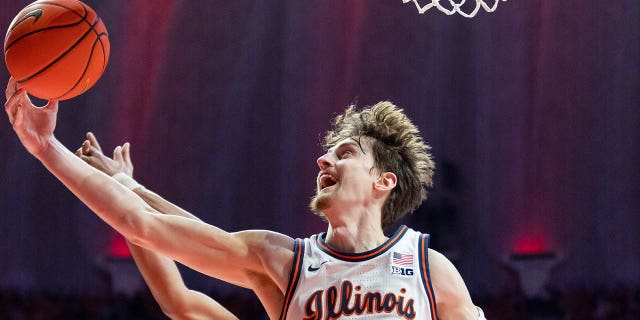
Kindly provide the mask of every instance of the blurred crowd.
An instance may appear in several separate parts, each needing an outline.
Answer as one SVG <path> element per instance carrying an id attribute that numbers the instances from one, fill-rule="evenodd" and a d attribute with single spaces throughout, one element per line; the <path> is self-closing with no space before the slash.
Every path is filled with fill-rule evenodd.
<path id="1" fill-rule="evenodd" d="M 613 285 L 609 287 L 592 287 L 578 286 L 568 289 L 558 289 L 548 288 L 544 297 L 527 298 L 518 291 L 512 292 L 507 291 L 494 295 L 481 295 L 475 299 L 477 304 L 483 308 L 488 320 L 580 320 L 640 320 L 640 288 L 635 286 L 621 285 Z"/>
<path id="2" fill-rule="evenodd" d="M 97 295 L 93 294 L 79 294 L 57 293 L 41 291 L 24 293 L 12 290 L 0 289 L 0 319 L 7 320 L 75 320 L 85 319 L 106 320 L 145 320 L 168 319 L 162 312 L 160 308 L 149 291 L 143 291 L 132 295 L 118 294 Z M 229 309 L 241 319 L 267 319 L 264 310 L 257 299 L 250 295 L 219 296 L 215 293 L 209 293 Z"/>
<path id="3" fill-rule="evenodd" d="M 526 298 L 523 294 L 506 290 L 499 294 L 474 294 L 475 303 L 484 309 L 487 319 L 493 320 L 640 320 L 640 288 L 624 285 L 618 285 L 604 288 L 595 288 L 577 287 L 565 290 L 548 289 L 546 298 Z M 19 320 L 95 319 L 99 320 L 122 319 L 166 319 L 148 290 L 131 295 L 115 294 L 98 295 L 92 294 L 69 294 L 46 292 L 34 292 L 22 293 L 4 288 L 0 293 L 0 319 Z M 263 309 L 257 300 L 250 293 L 230 296 L 223 296 L 215 292 L 208 292 L 241 319 L 267 319 Z"/>

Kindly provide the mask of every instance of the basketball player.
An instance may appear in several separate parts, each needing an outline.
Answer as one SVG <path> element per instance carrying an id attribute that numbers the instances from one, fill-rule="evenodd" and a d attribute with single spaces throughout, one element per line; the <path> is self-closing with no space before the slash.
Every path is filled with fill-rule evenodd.
<path id="1" fill-rule="evenodd" d="M 388 102 L 382 102 L 361 111 L 349 108 L 335 120 L 333 130 L 328 133 L 325 140 L 326 153 L 318 159 L 317 192 L 310 207 L 328 222 L 327 232 L 301 240 L 270 231 L 252 230 L 230 233 L 200 221 L 170 214 L 161 214 L 130 189 L 140 188 L 137 182 L 131 178 L 118 181 L 84 162 L 60 143 L 54 135 L 58 105 L 57 101 L 51 101 L 43 108 L 36 108 L 11 78 L 6 91 L 7 101 L 5 108 L 10 122 L 25 148 L 96 214 L 134 244 L 167 256 L 205 274 L 255 291 L 271 319 L 457 319 L 484 319 L 482 311 L 473 304 L 462 278 L 453 265 L 442 255 L 428 248 L 428 236 L 402 226 L 389 237 L 385 236 L 383 229 L 419 205 L 426 196 L 426 187 L 431 185 L 433 165 L 429 153 L 416 128 L 400 109 Z"/>
<path id="2" fill-rule="evenodd" d="M 178 269 L 173 260 L 133 244 L 127 240 L 130 251 L 135 262 L 150 290 L 165 315 L 172 319 L 222 319 L 226 320 L 237 319 L 233 314 L 211 298 L 197 291 L 190 290 L 186 287 Z M 94 167 L 118 180 L 122 174 L 132 178 L 134 169 L 130 156 L 130 144 L 127 143 L 114 149 L 113 160 L 103 154 L 101 147 L 93 133 L 87 133 L 87 138 L 76 152 L 76 155 Z M 155 194 L 140 187 L 132 190 L 159 213 L 172 214 L 195 220 L 199 219 Z"/>

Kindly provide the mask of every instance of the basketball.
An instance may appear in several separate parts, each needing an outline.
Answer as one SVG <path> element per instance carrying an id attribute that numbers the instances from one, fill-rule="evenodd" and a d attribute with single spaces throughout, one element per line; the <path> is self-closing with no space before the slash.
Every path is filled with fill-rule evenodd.
<path id="1" fill-rule="evenodd" d="M 30 95 L 47 100 L 66 100 L 82 94 L 94 85 L 101 76 L 107 65 L 110 51 L 110 45 L 106 28 L 102 21 L 92 9 L 81 1 L 73 0 L 40 0 L 30 4 L 20 11 L 10 24 L 4 42 L 5 63 L 10 74 Z"/>

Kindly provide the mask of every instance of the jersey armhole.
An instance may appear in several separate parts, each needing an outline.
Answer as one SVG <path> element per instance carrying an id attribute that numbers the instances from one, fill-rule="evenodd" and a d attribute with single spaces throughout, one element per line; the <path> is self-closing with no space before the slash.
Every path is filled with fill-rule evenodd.
<path id="1" fill-rule="evenodd" d="M 279 319 L 282 320 L 286 319 L 287 312 L 298 282 L 300 275 L 302 271 L 302 257 L 304 253 L 304 240 L 299 238 L 294 240 L 294 256 L 291 269 L 290 276 L 287 288 L 284 298 L 282 309 Z"/>
<path id="2" fill-rule="evenodd" d="M 428 254 L 429 236 L 428 234 L 421 234 L 419 238 L 419 259 L 420 267 L 421 281 L 427 295 L 428 301 L 430 306 L 431 316 L 432 319 L 437 319 L 436 300 L 432 286 L 431 279 L 429 271 Z"/>

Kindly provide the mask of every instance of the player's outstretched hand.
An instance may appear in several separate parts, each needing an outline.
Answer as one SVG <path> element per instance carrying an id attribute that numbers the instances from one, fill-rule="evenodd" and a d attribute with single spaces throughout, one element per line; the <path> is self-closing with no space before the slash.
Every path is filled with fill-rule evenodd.
<path id="1" fill-rule="evenodd" d="M 130 156 L 130 144 L 126 143 L 122 146 L 116 147 L 113 153 L 113 159 L 105 156 L 96 137 L 93 133 L 88 132 L 86 138 L 81 147 L 77 149 L 76 154 L 79 157 L 85 162 L 108 175 L 112 176 L 117 173 L 121 172 L 131 177 L 133 176 L 133 165 Z"/>
<path id="2" fill-rule="evenodd" d="M 44 151 L 47 147 L 48 143 L 53 136 L 53 132 L 55 128 L 58 106 L 58 101 L 54 100 L 50 100 L 44 107 L 37 107 L 33 104 L 25 91 L 19 87 L 19 85 L 15 79 L 10 78 L 5 92 L 6 97 L 5 110 L 8 116 L 9 121 L 27 151 L 36 156 Z"/>

